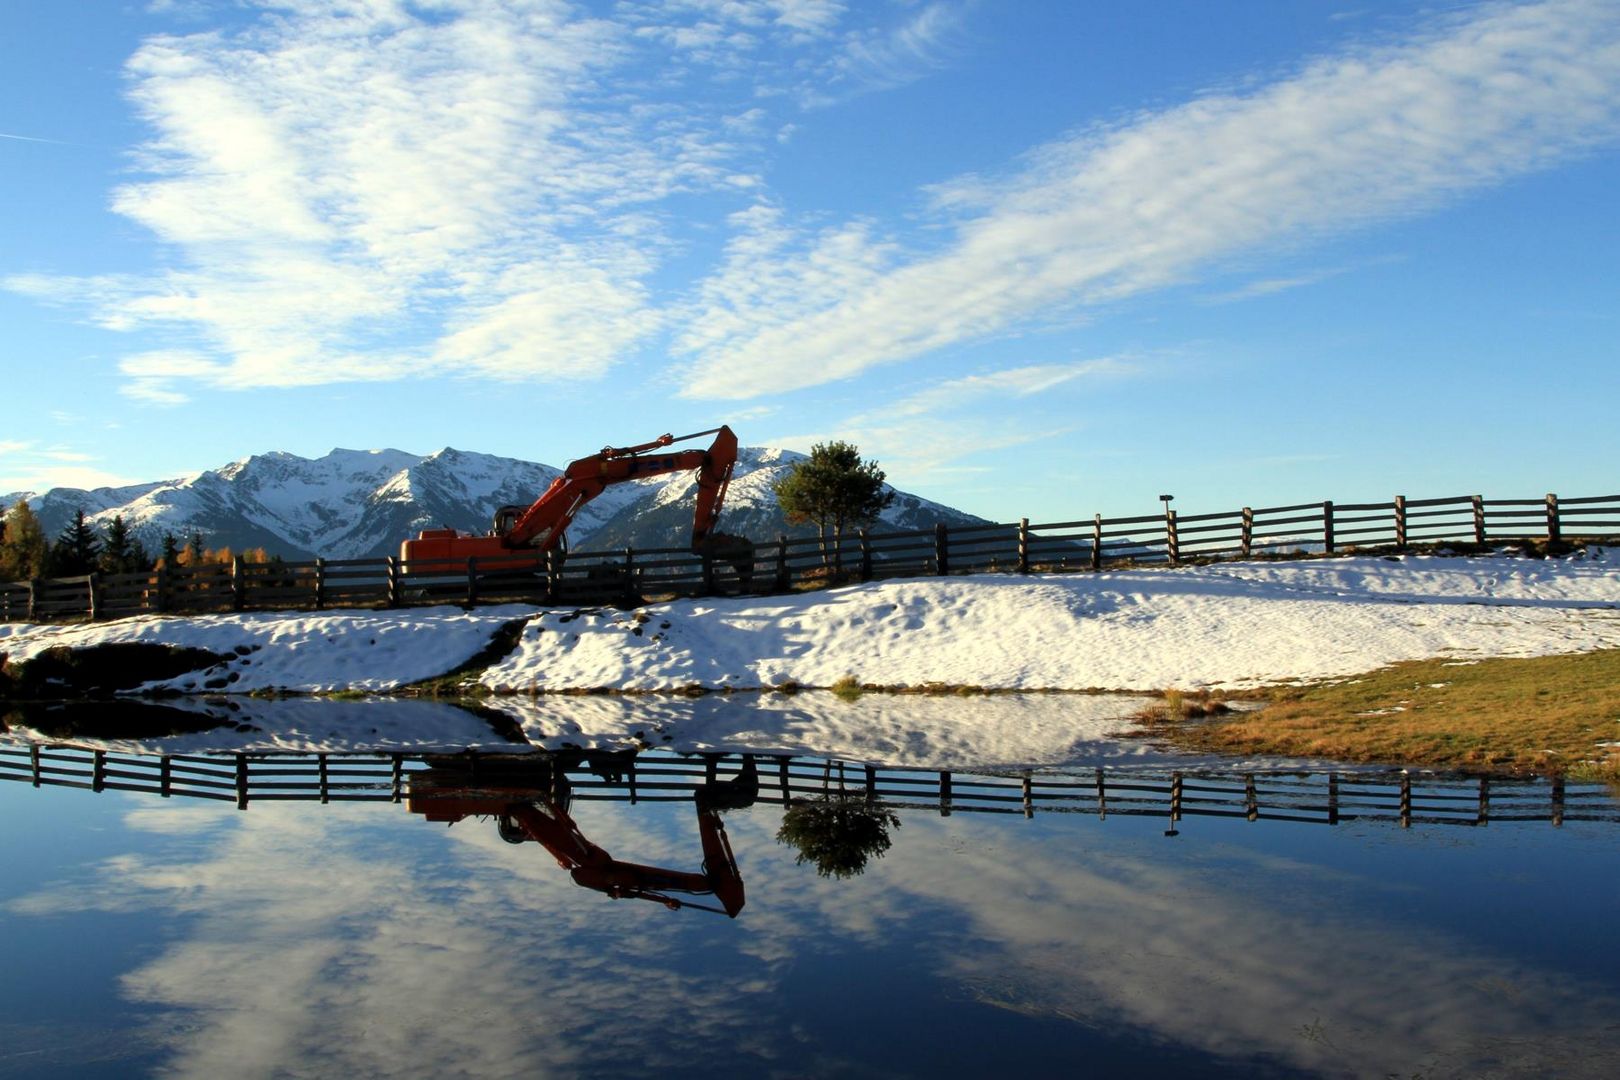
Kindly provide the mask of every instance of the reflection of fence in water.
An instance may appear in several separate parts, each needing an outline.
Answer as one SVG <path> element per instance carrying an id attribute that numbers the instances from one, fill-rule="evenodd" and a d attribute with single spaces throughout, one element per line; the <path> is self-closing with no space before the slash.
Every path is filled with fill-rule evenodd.
<path id="1" fill-rule="evenodd" d="M 758 801 L 775 803 L 834 795 L 867 799 L 895 809 L 1034 815 L 1036 811 L 1178 818 L 1206 816 L 1328 824 L 1370 819 L 1411 824 L 1483 826 L 1493 821 L 1620 821 L 1620 808 L 1603 788 L 1537 780 L 1447 779 L 1401 773 L 1300 773 L 1188 771 L 992 774 L 872 766 L 844 761 L 756 754 L 761 784 Z M 399 801 L 409 792 L 411 775 L 431 767 L 452 767 L 476 781 L 481 763 L 500 763 L 499 776 L 510 779 L 512 766 L 531 762 L 538 772 L 560 762 L 575 800 L 684 801 L 706 780 L 726 780 L 742 766 L 742 754 L 642 755 L 583 754 L 578 752 L 486 755 L 316 754 L 153 755 L 34 744 L 0 744 L 0 781 L 229 801 L 241 808 L 261 801 Z"/>

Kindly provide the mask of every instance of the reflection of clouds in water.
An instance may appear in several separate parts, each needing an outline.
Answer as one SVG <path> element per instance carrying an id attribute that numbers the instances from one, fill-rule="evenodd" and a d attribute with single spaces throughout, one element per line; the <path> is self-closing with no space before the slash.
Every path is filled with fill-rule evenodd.
<path id="1" fill-rule="evenodd" d="M 1426 1065 L 1444 1070 L 1431 1075 L 1475 1075 L 1487 1063 L 1513 1074 L 1536 1075 L 1570 1049 L 1583 1056 L 1567 1067 L 1606 1076 L 1620 1054 L 1612 1019 L 1617 1000 L 1595 994 L 1561 976 L 1483 952 L 1460 937 L 1383 924 L 1348 912 L 1333 896 L 1348 884 L 1344 873 L 1291 864 L 1282 890 L 1272 868 L 1240 851 L 1230 864 L 1195 857 L 1190 867 L 1101 849 L 1070 860 L 1004 833 L 999 851 L 988 855 L 964 847 L 961 860 L 891 861 L 890 884 L 949 905 L 967 915 L 971 929 L 937 957 L 940 969 L 985 1003 L 1095 1025 L 1122 1024 L 1226 1057 L 1273 1056 L 1298 1067 L 1350 1075 L 1409 1074 Z"/>
<path id="2" fill-rule="evenodd" d="M 123 855 L 100 864 L 95 887 L 76 887 L 81 909 L 130 911 L 155 907 L 191 917 L 183 940 L 123 979 L 126 992 L 139 1002 L 188 1010 L 162 1021 L 179 1076 L 298 1074 L 511 1075 L 540 1070 L 657 1068 L 699 1060 L 719 1040 L 743 1059 L 766 1063 L 782 1053 L 783 1039 L 748 1014 L 776 985 L 762 964 L 745 957 L 722 975 L 682 957 L 681 919 L 712 919 L 704 913 L 675 914 L 639 901 L 614 902 L 577 888 L 539 845 L 506 846 L 486 821 L 458 825 L 446 849 L 420 844 L 427 823 L 402 823 L 397 808 L 347 808 L 334 814 L 275 805 L 238 816 L 194 863 Z M 648 827 L 665 835 L 672 866 L 701 862 L 695 824 L 680 813 L 663 822 L 643 813 L 628 827 L 615 814 L 591 833 L 609 848 Z M 18 913 L 48 914 L 60 896 L 29 896 L 13 907 Z M 444 855 L 453 866 L 420 864 Z"/>
<path id="3" fill-rule="evenodd" d="M 890 853 L 852 881 L 822 882 L 774 840 L 779 811 L 766 805 L 725 816 L 750 897 L 738 922 L 578 890 L 538 844 L 504 845 L 489 822 L 464 821 L 442 841 L 399 808 L 262 806 L 191 842 L 161 857 L 121 856 L 102 864 L 96 888 L 78 888 L 82 901 L 126 911 L 136 904 L 186 915 L 184 938 L 124 980 L 137 1000 L 187 1011 L 162 1020 L 178 1075 L 261 1074 L 469 1075 L 648 1070 L 711 1060 L 761 1071 L 806 1068 L 790 996 L 794 961 L 903 939 L 918 963 L 985 1006 L 1074 1021 L 1094 1029 L 1126 1028 L 1234 1059 L 1266 1056 L 1304 1069 L 1361 1074 L 1429 1067 L 1467 1073 L 1498 1051 L 1508 1072 L 1565 1046 L 1590 1057 L 1615 1053 L 1613 998 L 1593 996 L 1553 973 L 1503 961 L 1457 935 L 1439 935 L 1353 913 L 1356 893 L 1386 893 L 1382 883 L 1284 858 L 1224 847 L 1133 846 L 1131 824 L 1022 822 L 907 814 Z M 701 860 L 692 810 L 576 803 L 586 835 L 615 853 L 690 870 Z M 55 894 L 20 899 L 14 913 L 48 913 Z M 170 836 L 181 808 L 162 807 L 161 829 Z"/>

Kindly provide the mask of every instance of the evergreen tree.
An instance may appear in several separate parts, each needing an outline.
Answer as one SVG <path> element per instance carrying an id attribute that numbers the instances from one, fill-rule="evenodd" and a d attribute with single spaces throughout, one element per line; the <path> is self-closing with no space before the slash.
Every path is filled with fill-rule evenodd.
<path id="1" fill-rule="evenodd" d="M 85 517 L 84 510 L 76 510 L 73 522 L 63 529 L 51 549 L 48 563 L 51 575 L 68 577 L 93 573 L 97 568 L 102 543 Z"/>
<path id="2" fill-rule="evenodd" d="M 180 565 L 180 550 L 176 537 L 171 533 L 165 533 L 162 542 L 162 547 L 159 562 L 161 566 L 171 570 Z"/>
<path id="3" fill-rule="evenodd" d="M 19 501 L 6 516 L 3 537 L 0 541 L 0 580 L 19 581 L 41 577 L 45 574 L 48 551 L 45 536 L 37 518 L 26 501 Z"/>
<path id="4" fill-rule="evenodd" d="M 180 563 L 189 566 L 199 566 L 204 562 L 205 552 L 202 535 L 199 530 L 194 530 L 187 542 L 185 549 L 180 554 Z"/>
<path id="5" fill-rule="evenodd" d="M 885 473 L 874 461 L 862 461 L 855 445 L 841 441 L 813 445 L 810 458 L 795 463 L 772 487 L 788 521 L 795 524 L 813 521 L 821 538 L 824 561 L 828 561 L 827 537 L 830 529 L 835 541 L 833 563 L 838 564 L 845 528 L 869 525 L 894 499 L 894 491 L 884 489 Z"/>
<path id="6" fill-rule="evenodd" d="M 149 557 L 141 542 L 133 536 L 121 515 L 116 515 L 107 528 L 99 561 L 99 569 L 106 574 L 134 573 L 148 569 Z"/>

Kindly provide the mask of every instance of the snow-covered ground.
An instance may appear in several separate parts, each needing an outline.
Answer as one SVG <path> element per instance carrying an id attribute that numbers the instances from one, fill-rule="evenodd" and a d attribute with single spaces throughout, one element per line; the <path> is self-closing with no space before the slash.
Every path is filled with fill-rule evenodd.
<path id="1" fill-rule="evenodd" d="M 510 692 L 592 689 L 767 688 L 787 682 L 826 687 L 843 678 L 889 686 L 941 683 L 1011 690 L 1235 687 L 1348 675 L 1403 659 L 1537 655 L 1620 646 L 1620 552 L 1595 550 L 1566 558 L 1355 557 L 1039 577 L 1000 575 L 900 580 L 790 596 L 671 602 L 629 612 L 601 609 L 543 611 L 528 607 L 225 615 L 194 618 L 147 617 L 80 626 L 0 625 L 0 653 L 19 663 L 49 647 L 136 641 L 192 646 L 231 656 L 219 667 L 149 686 L 193 692 L 387 690 L 453 670 L 481 651 L 499 627 L 514 619 L 529 619 L 516 649 L 483 673 L 485 687 Z"/>

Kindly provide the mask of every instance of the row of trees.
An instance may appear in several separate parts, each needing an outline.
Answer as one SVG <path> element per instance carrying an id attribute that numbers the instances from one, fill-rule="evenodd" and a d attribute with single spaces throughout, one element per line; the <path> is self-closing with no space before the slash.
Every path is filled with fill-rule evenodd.
<path id="1" fill-rule="evenodd" d="M 54 540 L 48 540 L 38 519 L 26 502 L 19 502 L 6 513 L 0 514 L 0 581 L 18 581 L 49 577 L 72 577 L 95 573 L 111 574 L 148 572 L 158 568 L 232 562 L 236 555 L 230 548 L 206 549 L 200 532 L 194 531 L 184 545 L 172 534 L 165 534 L 160 551 L 154 556 L 118 514 L 100 531 L 88 521 L 82 508 Z M 261 548 L 240 553 L 248 562 L 269 562 L 272 558 Z"/>

